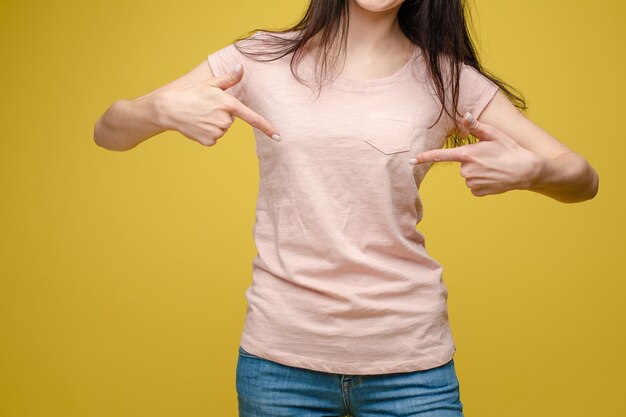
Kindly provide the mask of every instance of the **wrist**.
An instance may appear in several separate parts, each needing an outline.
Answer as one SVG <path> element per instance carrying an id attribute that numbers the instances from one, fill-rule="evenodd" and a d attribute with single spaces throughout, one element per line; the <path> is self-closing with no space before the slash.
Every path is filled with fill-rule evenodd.
<path id="1" fill-rule="evenodd" d="M 541 181 L 548 169 L 550 164 L 551 160 L 540 155 L 533 153 L 533 157 L 530 159 L 529 168 L 528 172 L 526 176 L 526 180 L 523 189 L 528 190 L 538 190 L 541 186 Z"/>
<path id="2" fill-rule="evenodd" d="M 150 111 L 153 116 L 152 118 L 161 130 L 161 131 L 174 130 L 173 123 L 170 117 L 171 113 L 168 109 L 169 98 L 167 96 L 166 92 L 160 92 L 146 97 Z"/>

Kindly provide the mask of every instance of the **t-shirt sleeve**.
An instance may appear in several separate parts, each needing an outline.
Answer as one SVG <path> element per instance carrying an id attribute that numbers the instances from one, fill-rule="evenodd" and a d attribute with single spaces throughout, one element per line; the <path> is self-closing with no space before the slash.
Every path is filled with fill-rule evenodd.
<path id="1" fill-rule="evenodd" d="M 224 91 L 230 94 L 239 100 L 245 103 L 248 64 L 244 58 L 245 56 L 235 47 L 234 43 L 232 43 L 210 53 L 207 58 L 210 67 L 215 77 L 226 75 L 229 72 L 233 70 L 234 65 L 238 63 L 242 63 L 244 74 L 240 82 L 228 88 Z"/>
<path id="2" fill-rule="evenodd" d="M 455 115 L 461 127 L 463 117 L 466 112 L 469 112 L 477 119 L 481 113 L 494 96 L 499 89 L 498 85 L 486 77 L 473 67 L 465 63 L 461 63 L 461 67 L 459 83 L 459 93 L 458 108 L 460 115 Z"/>

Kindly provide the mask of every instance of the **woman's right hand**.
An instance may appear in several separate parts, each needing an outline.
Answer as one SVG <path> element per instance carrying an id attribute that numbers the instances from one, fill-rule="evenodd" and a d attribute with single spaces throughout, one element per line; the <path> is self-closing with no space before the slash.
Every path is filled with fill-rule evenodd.
<path id="1" fill-rule="evenodd" d="M 276 128 L 266 119 L 246 106 L 231 94 L 225 92 L 224 90 L 240 82 L 243 76 L 243 67 L 237 72 L 231 72 L 223 76 L 201 81 L 196 83 L 162 92 L 158 100 L 159 112 L 164 129 L 178 131 L 186 137 L 206 146 L 212 146 L 223 136 L 233 123 L 233 116 L 238 117 L 252 126 L 261 130 L 270 138 L 279 141 L 280 137 Z"/>

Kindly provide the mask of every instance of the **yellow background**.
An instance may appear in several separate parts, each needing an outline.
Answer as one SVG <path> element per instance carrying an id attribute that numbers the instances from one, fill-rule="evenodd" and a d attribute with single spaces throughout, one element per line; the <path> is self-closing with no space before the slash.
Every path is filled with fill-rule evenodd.
<path id="1" fill-rule="evenodd" d="M 243 292 L 251 282 L 252 230 L 258 178 L 252 128 L 239 119 L 217 146 L 206 148 L 172 131 L 156 136 L 129 152 L 110 152 L 93 144 L 93 124 L 114 100 L 142 95 L 181 75 L 239 35 L 253 28 L 279 28 L 294 23 L 305 8 L 306 1 L 170 2 L 112 0 L 105 2 L 20 0 L 0 2 L 0 31 L 2 87 L 0 185 L 2 190 L 0 260 L 0 417 L 82 416 L 236 416 L 235 366 L 246 306 Z M 618 416 L 623 410 L 625 356 L 624 211 L 624 67 L 626 63 L 623 30 L 624 2 L 605 0 L 591 2 L 474 0 L 474 17 L 483 64 L 523 92 L 529 103 L 529 118 L 588 159 L 600 175 L 600 192 L 594 200 L 569 205 L 535 193 L 517 191 L 479 198 L 472 195 L 455 164 L 433 168 L 421 187 L 426 216 L 418 228 L 426 235 L 428 252 L 444 265 L 451 322 L 457 346 L 456 361 L 466 417 Z"/>

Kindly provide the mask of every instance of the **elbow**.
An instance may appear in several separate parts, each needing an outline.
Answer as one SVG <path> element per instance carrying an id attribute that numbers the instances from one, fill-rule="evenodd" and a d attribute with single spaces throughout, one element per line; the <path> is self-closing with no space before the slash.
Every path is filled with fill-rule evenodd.
<path id="1" fill-rule="evenodd" d="M 100 120 L 102 119 L 98 119 L 94 125 L 93 132 L 93 139 L 95 144 L 100 147 L 104 147 L 102 143 L 100 138 L 101 138 L 99 130 L 100 124 Z"/>
<path id="2" fill-rule="evenodd" d="M 590 200 L 596 197 L 599 187 L 599 178 L 598 174 L 591 164 L 588 161 L 581 157 L 584 166 L 583 171 L 585 173 L 580 176 L 584 179 L 582 183 L 585 184 L 584 189 L 583 195 L 580 201 Z"/>
<path id="3" fill-rule="evenodd" d="M 592 178 L 591 193 L 589 199 L 591 199 L 595 198 L 598 192 L 599 186 L 599 176 L 597 172 L 591 167 L 590 167 Z"/>
<path id="4" fill-rule="evenodd" d="M 98 118 L 93 127 L 93 140 L 95 144 L 100 147 L 105 149 L 110 150 L 111 148 L 109 141 L 107 141 L 107 136 L 110 136 L 110 130 L 107 134 L 107 121 L 106 119 L 109 112 L 113 105 L 102 115 L 102 116 Z"/>
<path id="5" fill-rule="evenodd" d="M 579 162 L 579 168 L 577 168 L 577 182 L 578 196 L 574 202 L 580 202 L 590 200 L 597 196 L 599 185 L 599 178 L 598 174 L 591 164 L 585 158 L 578 154 L 577 154 Z"/>
<path id="6" fill-rule="evenodd" d="M 116 104 L 115 102 L 95 123 L 93 129 L 93 140 L 96 145 L 104 149 L 114 151 L 123 151 L 128 150 L 125 148 L 120 148 L 118 141 L 115 137 L 115 133 L 108 120 L 111 110 Z"/>
<path id="7" fill-rule="evenodd" d="M 103 132 L 103 128 L 101 126 L 99 119 L 94 126 L 93 139 L 95 144 L 100 147 L 107 150 L 116 151 L 122 151 L 126 149 L 120 149 L 114 146 L 114 142 L 105 140 L 106 136 L 107 135 Z"/>
<path id="8" fill-rule="evenodd" d="M 560 200 L 561 201 L 567 203 L 576 203 L 586 201 L 595 198 L 598 192 L 599 184 L 599 178 L 598 174 L 588 161 L 581 156 L 577 154 L 577 166 L 573 172 L 572 170 L 572 181 L 570 189 L 571 192 L 568 197 Z"/>

